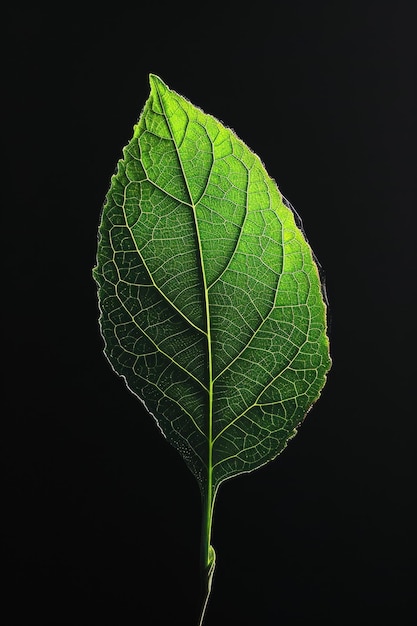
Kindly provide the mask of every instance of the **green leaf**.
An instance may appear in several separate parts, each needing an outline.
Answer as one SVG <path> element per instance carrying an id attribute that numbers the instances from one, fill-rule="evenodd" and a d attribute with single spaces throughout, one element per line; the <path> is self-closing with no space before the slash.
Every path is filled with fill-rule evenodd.
<path id="1" fill-rule="evenodd" d="M 223 480 L 266 464 L 280 453 L 320 394 L 330 367 L 329 345 L 326 333 L 326 309 L 317 264 L 294 213 L 257 157 L 233 132 L 170 89 L 157 76 L 150 75 L 151 93 L 111 182 L 101 219 L 95 279 L 98 284 L 101 330 L 105 343 L 105 353 L 115 371 L 125 379 L 127 385 L 145 404 L 169 442 L 179 451 L 200 485 L 203 503 L 203 564 L 212 574 L 214 555 L 209 541 L 215 493 Z"/>

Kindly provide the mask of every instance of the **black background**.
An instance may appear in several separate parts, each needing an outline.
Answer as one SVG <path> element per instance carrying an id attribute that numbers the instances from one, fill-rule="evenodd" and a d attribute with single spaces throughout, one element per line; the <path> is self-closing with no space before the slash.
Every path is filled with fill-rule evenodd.
<path id="1" fill-rule="evenodd" d="M 53 3 L 48 9 L 9 7 L 4 25 L 9 38 L 5 55 L 3 133 L 8 139 L 3 187 L 3 283 L 5 391 L 6 404 L 2 459 L 6 481 L 2 494 L 6 578 L 0 616 L 3 624 L 104 624 L 195 625 L 198 610 L 200 506 L 197 484 L 185 465 L 104 360 L 97 324 L 96 291 L 90 273 L 95 260 L 97 223 L 111 174 L 149 93 L 148 72 L 159 74 L 168 85 L 231 127 L 262 159 L 282 191 L 301 214 L 307 236 L 325 270 L 332 317 L 331 344 L 334 364 L 322 395 L 295 438 L 277 461 L 222 485 L 216 505 L 213 538 L 219 560 L 206 625 L 409 625 L 415 617 L 414 475 L 415 433 L 413 345 L 415 337 L 415 164 L 410 156 L 416 140 L 413 70 L 415 66 L 412 2 L 283 2 L 240 4 L 225 14 L 225 6 L 201 5 L 100 5 L 90 14 Z"/>

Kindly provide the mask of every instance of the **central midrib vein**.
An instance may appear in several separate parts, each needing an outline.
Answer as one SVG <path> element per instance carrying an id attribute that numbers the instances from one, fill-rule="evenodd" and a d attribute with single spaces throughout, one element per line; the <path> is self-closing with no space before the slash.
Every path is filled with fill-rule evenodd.
<path id="1" fill-rule="evenodd" d="M 198 249 L 199 260 L 204 292 L 204 303 L 206 322 L 207 346 L 208 368 L 208 398 L 207 451 L 207 483 L 206 492 L 203 496 L 203 553 L 203 559 L 206 567 L 210 566 L 210 552 L 212 517 L 214 500 L 212 474 L 213 460 L 213 367 L 210 315 L 209 294 L 207 284 L 204 260 L 197 217 L 196 208 L 183 166 L 181 158 L 167 114 L 164 105 L 161 95 L 158 90 L 159 101 L 175 148 L 178 160 L 190 200 L 190 205 L 193 212 L 193 217 Z"/>

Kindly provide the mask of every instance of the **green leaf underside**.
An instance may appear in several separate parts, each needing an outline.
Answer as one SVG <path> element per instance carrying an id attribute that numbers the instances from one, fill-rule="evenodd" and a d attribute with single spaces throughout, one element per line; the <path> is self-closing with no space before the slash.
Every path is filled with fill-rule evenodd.
<path id="1" fill-rule="evenodd" d="M 229 129 L 168 88 L 157 76 L 150 75 L 151 93 L 111 182 L 102 215 L 95 276 L 99 289 L 100 323 L 107 356 L 113 368 L 144 403 L 171 444 L 179 451 L 204 491 L 209 487 L 212 497 L 220 483 L 233 475 L 253 470 L 278 456 L 320 394 L 330 367 L 329 347 L 326 332 L 326 307 L 323 300 L 319 275 L 309 246 L 273 180 L 268 175 L 258 157 Z"/>

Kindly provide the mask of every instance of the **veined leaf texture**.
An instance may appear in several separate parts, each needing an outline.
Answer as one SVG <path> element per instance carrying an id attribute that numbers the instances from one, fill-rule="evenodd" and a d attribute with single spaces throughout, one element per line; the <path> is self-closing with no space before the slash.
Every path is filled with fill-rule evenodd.
<path id="1" fill-rule="evenodd" d="M 105 343 L 105 353 L 114 370 L 124 378 L 129 389 L 141 399 L 170 443 L 177 449 L 198 481 L 204 498 L 212 503 L 219 484 L 226 478 L 255 469 L 278 456 L 319 396 L 331 364 L 326 326 L 326 307 L 316 261 L 292 211 L 258 157 L 232 131 L 167 87 L 159 77 L 150 75 L 151 92 L 110 184 L 101 219 L 95 279 L 98 285 L 101 330 Z"/>

